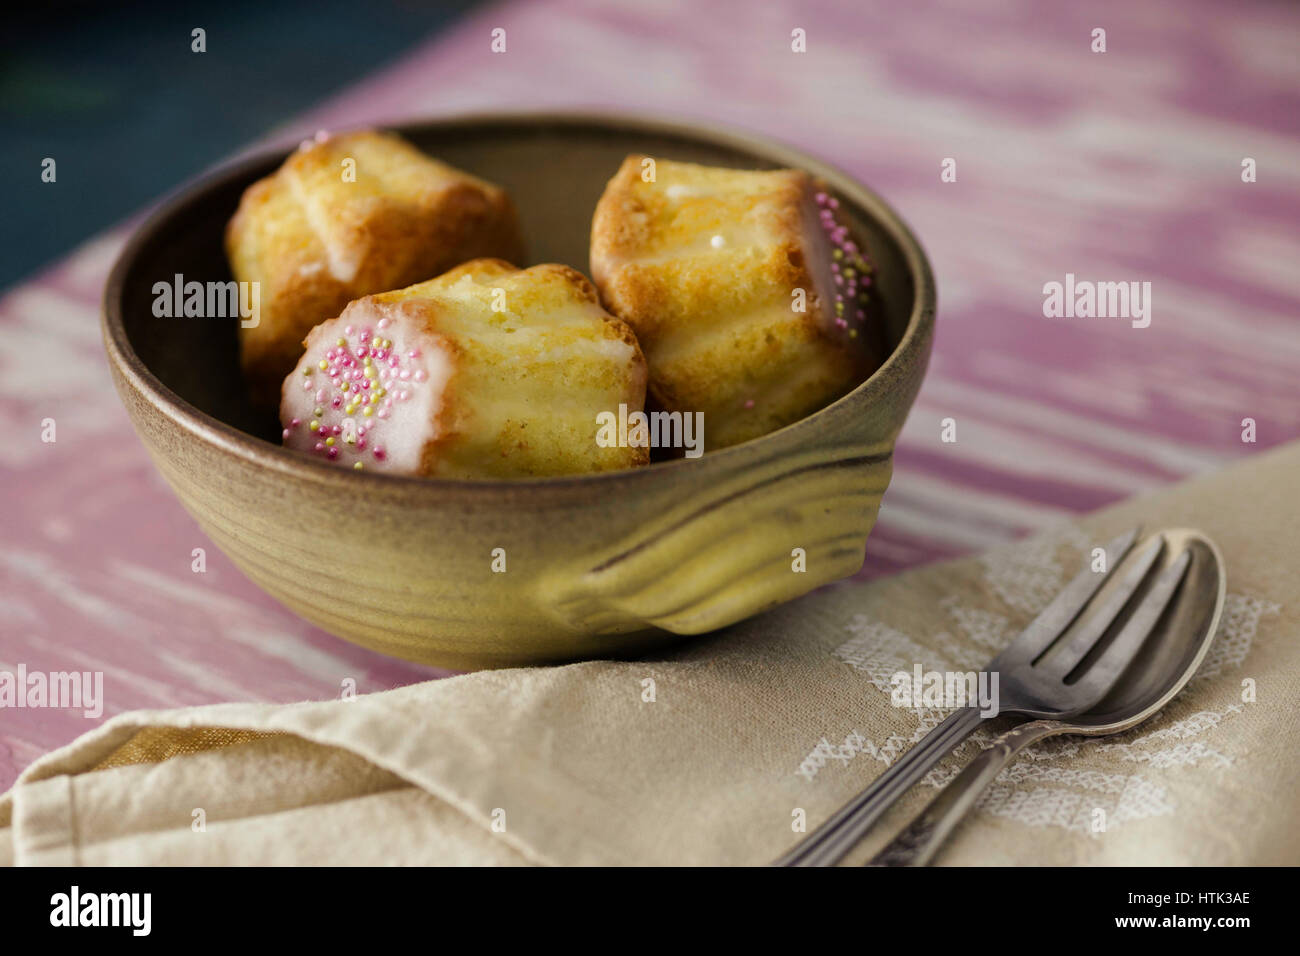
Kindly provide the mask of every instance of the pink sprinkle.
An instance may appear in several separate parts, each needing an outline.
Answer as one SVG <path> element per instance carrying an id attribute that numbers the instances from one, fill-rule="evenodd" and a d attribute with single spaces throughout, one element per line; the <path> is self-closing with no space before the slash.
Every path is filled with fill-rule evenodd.
<path id="1" fill-rule="evenodd" d="M 856 310 L 856 318 L 860 321 L 865 321 L 865 315 L 863 310 Z"/>
<path id="2" fill-rule="evenodd" d="M 354 326 L 349 324 L 345 327 L 344 331 L 346 335 L 352 335 L 354 332 Z"/>
<path id="3" fill-rule="evenodd" d="M 847 322 L 842 318 L 838 317 L 835 320 L 835 324 L 840 328 L 847 328 Z"/>
<path id="4" fill-rule="evenodd" d="M 359 437 L 356 444 L 357 451 L 363 451 L 367 445 L 367 440 L 363 437 Z"/>
<path id="5" fill-rule="evenodd" d="M 290 435 L 290 429 L 286 428 L 282 432 L 282 440 L 287 440 Z"/>
<path id="6" fill-rule="evenodd" d="M 310 390 L 311 386 L 311 380 L 303 380 L 303 390 Z"/>
<path id="7" fill-rule="evenodd" d="M 836 274 L 835 277 L 835 284 L 838 286 L 844 286 L 844 280 L 842 275 Z"/>
<path id="8" fill-rule="evenodd" d="M 364 389 L 369 390 L 371 387 L 371 380 L 365 379 L 362 384 Z"/>
<path id="9" fill-rule="evenodd" d="M 423 382 L 427 377 L 427 372 L 423 369 L 417 369 L 414 374 L 414 380 L 417 382 Z"/>
<path id="10" fill-rule="evenodd" d="M 378 328 L 382 330 L 386 329 L 390 324 L 390 320 L 386 317 L 380 319 L 378 323 Z"/>
<path id="11" fill-rule="evenodd" d="M 850 241 L 845 244 L 844 249 L 847 253 L 852 254 L 857 254 L 858 248 L 854 242 Z"/>
<path id="12" fill-rule="evenodd" d="M 828 204 L 831 209 L 838 209 L 840 204 L 838 200 L 834 197 L 829 197 Z"/>
<path id="13" fill-rule="evenodd" d="M 325 388 L 319 388 L 316 393 L 316 402 L 324 402 L 327 393 Z"/>
<path id="14" fill-rule="evenodd" d="M 316 452 L 323 451 L 326 446 L 321 442 L 316 442 L 314 448 Z"/>
<path id="15" fill-rule="evenodd" d="M 341 434 L 341 426 L 337 425 L 332 427 L 331 432 L 333 435 L 337 436 Z"/>
<path id="16" fill-rule="evenodd" d="M 332 460 L 337 458 L 339 451 L 337 447 L 330 447 L 327 452 L 327 456 Z"/>
<path id="17" fill-rule="evenodd" d="M 296 427 L 301 424 L 301 420 L 295 417 L 291 419 L 290 427 Z"/>
<path id="18" fill-rule="evenodd" d="M 420 354 L 418 350 L 414 349 L 408 352 L 408 357 L 413 359 L 418 358 Z"/>
<path id="19" fill-rule="evenodd" d="M 340 408 L 342 404 L 342 396 L 335 396 L 331 402 L 331 406 L 336 409 Z"/>
<path id="20" fill-rule="evenodd" d="M 402 380 L 406 380 L 410 378 L 410 371 L 405 369 L 400 372 L 399 378 Z"/>
<path id="21" fill-rule="evenodd" d="M 378 418 L 383 419 L 387 418 L 389 413 L 387 408 L 381 408 L 378 413 Z"/>
<path id="22" fill-rule="evenodd" d="M 362 347 L 357 350 L 357 357 L 364 359 L 370 355 L 370 351 L 367 347 Z"/>
<path id="23" fill-rule="evenodd" d="M 386 451 L 380 446 L 376 446 L 373 451 L 373 454 L 376 460 L 384 460 L 386 457 Z"/>
<path id="24" fill-rule="evenodd" d="M 828 195 L 824 192 L 820 191 L 815 194 L 815 199 L 817 203 L 822 204 L 826 203 L 828 199 Z"/>
<path id="25" fill-rule="evenodd" d="M 361 330 L 360 336 L 360 340 L 364 342 L 369 340 L 372 334 L 371 330 L 368 328 L 366 328 Z"/>
<path id="26" fill-rule="evenodd" d="M 392 406 L 392 401 L 393 401 L 392 397 L 388 397 L 384 399 L 383 405 L 387 408 Z"/>
<path id="27" fill-rule="evenodd" d="M 753 399 L 745 400 L 744 407 L 746 409 L 751 409 L 754 407 L 755 403 Z"/>

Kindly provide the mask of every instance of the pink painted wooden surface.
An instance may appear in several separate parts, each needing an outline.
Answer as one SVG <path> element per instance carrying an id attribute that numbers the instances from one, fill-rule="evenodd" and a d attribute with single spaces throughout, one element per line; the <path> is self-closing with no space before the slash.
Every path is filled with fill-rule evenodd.
<path id="1" fill-rule="evenodd" d="M 317 129 L 487 108 L 572 107 L 625 108 L 720 122 L 769 134 L 824 156 L 874 186 L 909 220 L 929 251 L 939 283 L 940 322 L 931 374 L 900 442 L 895 476 L 862 574 L 876 575 L 1002 541 L 1096 506 L 1206 470 L 1300 434 L 1297 215 L 1300 211 L 1300 72 L 1295 55 L 1300 9 L 1286 4 L 1185 2 L 1057 4 L 878 3 L 622 5 L 556 0 L 488 7 L 393 67 L 285 128 L 286 142 Z M 0 408 L 12 428 L 0 447 L 3 482 L 0 669 L 104 671 L 107 717 L 122 711 L 219 701 L 332 698 L 349 676 L 366 692 L 438 674 L 363 651 L 311 628 L 261 594 L 209 543 L 154 473 L 112 391 L 99 340 L 97 305 L 104 277 L 125 233 L 118 229 L 0 299 Z M 1041 286 L 1068 273 L 1094 280 L 1144 280 L 1153 283 L 1153 321 L 1145 330 L 1116 319 L 1045 320 Z M 0 710 L 0 788 L 43 752 L 67 742 L 96 723 L 68 710 Z M 1248 155 L 1258 162 L 1258 183 L 1242 183 L 1239 164 Z M 489 52 L 490 30 L 507 29 L 508 53 Z M 1089 52 L 1092 28 L 1107 29 L 1108 53 Z M 191 573 L 191 549 L 207 548 L 207 574 Z M 940 442 L 940 419 L 957 420 L 957 443 Z M 939 181 L 944 157 L 957 159 L 957 183 Z M 1257 420 L 1258 445 L 1239 439 L 1246 416 Z M 789 51 L 795 27 L 807 32 L 807 53 Z M 57 443 L 39 440 L 45 418 L 57 420 Z"/>

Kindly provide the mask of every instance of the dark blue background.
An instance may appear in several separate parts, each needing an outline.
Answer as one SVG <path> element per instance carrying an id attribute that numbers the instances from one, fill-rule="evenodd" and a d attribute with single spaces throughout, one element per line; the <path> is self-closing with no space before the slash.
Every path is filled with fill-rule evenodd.
<path id="1" fill-rule="evenodd" d="M 0 289 L 17 281 L 313 104 L 389 63 L 470 8 L 475 0 L 351 0 L 347 2 L 251 2 L 240 0 L 212 4 L 107 2 L 32 3 L 6 10 L 0 34 L 0 174 L 5 197 L 0 210 Z M 45 184 L 39 178 L 44 157 L 57 160 L 57 183 Z M 191 30 L 206 29 L 207 53 L 191 53 Z"/>

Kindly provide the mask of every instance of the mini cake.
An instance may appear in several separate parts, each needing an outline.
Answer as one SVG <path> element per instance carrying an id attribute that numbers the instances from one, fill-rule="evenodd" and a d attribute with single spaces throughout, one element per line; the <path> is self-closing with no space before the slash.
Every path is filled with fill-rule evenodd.
<path id="1" fill-rule="evenodd" d="M 307 335 L 305 353 L 283 384 L 281 415 L 284 444 L 351 468 L 430 477 L 514 477 L 592 472 L 645 465 L 646 448 L 601 446 L 597 440 L 599 414 L 625 406 L 637 410 L 644 408 L 647 367 L 632 330 L 602 309 L 593 285 L 577 271 L 563 265 L 539 265 L 522 271 L 501 260 L 483 259 L 465 264 L 433 280 L 351 302 L 336 319 L 325 321 Z"/>
<path id="2" fill-rule="evenodd" d="M 522 242 L 513 205 L 504 190 L 430 158 L 396 135 L 367 130 L 307 140 L 274 174 L 249 186 L 226 230 L 226 250 L 236 280 L 259 283 L 260 309 L 240 331 L 241 361 L 256 404 L 273 406 L 280 383 L 299 357 L 303 337 L 322 320 L 335 316 L 349 302 L 367 294 L 394 289 L 433 277 L 462 262 L 487 255 L 517 261 L 522 258 Z"/>
<path id="3" fill-rule="evenodd" d="M 794 422 L 848 392 L 879 364 L 865 308 L 872 270 L 836 215 L 838 204 L 805 171 L 739 171 L 635 156 L 629 156 L 608 184 L 596 208 L 592 226 L 591 269 L 605 306 L 634 329 L 647 357 L 652 397 L 670 411 L 703 412 L 709 450 L 741 442 Z"/>

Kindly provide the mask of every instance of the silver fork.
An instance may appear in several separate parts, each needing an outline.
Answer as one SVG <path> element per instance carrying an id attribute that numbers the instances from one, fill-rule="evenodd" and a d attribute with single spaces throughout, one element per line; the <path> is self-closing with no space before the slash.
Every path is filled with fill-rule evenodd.
<path id="1" fill-rule="evenodd" d="M 1165 544 L 1159 534 L 1125 561 L 1141 529 L 1133 529 L 1107 543 L 1105 573 L 1085 568 L 1010 645 L 985 666 L 984 672 L 999 674 L 999 712 L 1027 720 L 1067 718 L 1081 713 L 1102 700 L 1118 680 L 1160 618 L 1187 569 L 1190 557 L 1187 552 L 1162 572 L 1121 624 L 1121 616 L 1153 567 Z M 975 730 L 983 718 L 977 706 L 956 710 L 878 778 L 775 864 L 785 866 L 830 866 L 849 852 L 889 806 Z M 1096 656 L 1088 654 L 1116 624 L 1119 632 Z M 1108 581 L 1111 589 L 1085 615 L 1084 610 Z M 1048 653 L 1072 626 L 1074 633 L 1053 653 Z"/>

